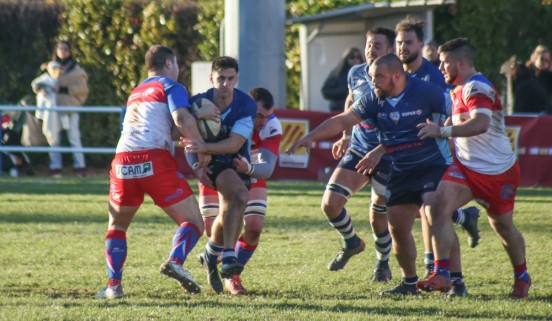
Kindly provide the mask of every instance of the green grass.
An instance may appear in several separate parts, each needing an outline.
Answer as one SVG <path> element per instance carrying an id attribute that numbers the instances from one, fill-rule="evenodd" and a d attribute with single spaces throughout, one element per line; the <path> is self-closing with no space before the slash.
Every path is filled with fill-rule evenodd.
<path id="1" fill-rule="evenodd" d="M 407 298 L 382 298 L 377 294 L 390 285 L 370 284 L 374 259 L 373 247 L 354 259 L 341 272 L 328 272 L 326 266 L 339 249 L 339 238 L 323 217 L 319 205 L 324 186 L 320 183 L 271 182 L 269 188 L 269 204 L 265 230 L 259 248 L 241 276 L 251 295 L 240 297 L 214 294 L 207 284 L 205 275 L 195 259 L 207 240 L 203 237 L 191 254 L 185 266 L 203 284 L 203 293 L 194 296 L 186 294 L 174 281 L 159 274 L 158 269 L 168 254 L 176 225 L 148 200 L 138 213 L 127 234 L 129 250 L 124 272 L 125 299 L 115 301 L 94 300 L 91 296 L 106 284 L 106 272 L 104 250 L 104 237 L 107 224 L 107 202 L 108 180 L 103 178 L 78 179 L 12 178 L 1 177 L 0 185 L 0 320 L 325 320 L 552 320 L 552 275 L 549 270 L 552 260 L 552 189 L 521 189 L 517 197 L 515 222 L 524 235 L 527 246 L 527 261 L 534 283 L 528 300 L 518 302 L 507 299 L 512 283 L 512 269 L 502 246 L 484 218 L 480 221 L 482 237 L 479 247 L 472 249 L 467 248 L 464 231 L 457 230 L 462 241 L 464 274 L 471 296 L 450 300 L 438 292 Z M 350 199 L 348 207 L 358 232 L 365 241 L 371 242 L 367 212 L 369 193 L 365 191 Z M 400 276 L 397 263 L 393 257 L 391 261 L 394 278 L 391 284 L 395 285 Z M 423 273 L 422 246 L 418 241 L 418 260 L 419 274 Z M 417 241 L 421 239 L 418 220 L 414 230 Z"/>

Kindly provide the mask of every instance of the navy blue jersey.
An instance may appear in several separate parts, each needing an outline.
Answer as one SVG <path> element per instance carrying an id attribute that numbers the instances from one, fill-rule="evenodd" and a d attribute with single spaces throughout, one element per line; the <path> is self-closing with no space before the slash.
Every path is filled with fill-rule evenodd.
<path id="1" fill-rule="evenodd" d="M 438 68 L 430 62 L 424 58 L 422 58 L 422 64 L 420 68 L 414 73 L 410 74 L 411 77 L 415 77 L 434 84 L 438 86 L 443 89 L 445 97 L 446 107 L 447 116 L 451 116 L 452 112 L 451 108 L 452 104 L 452 100 L 450 96 L 450 92 L 454 87 L 446 84 L 444 76 Z"/>
<path id="2" fill-rule="evenodd" d="M 418 78 L 424 81 L 432 83 L 440 87 L 444 92 L 448 88 L 443 75 L 437 67 L 430 62 L 424 58 L 422 58 L 422 64 L 418 70 L 414 73 L 410 74 L 411 78 L 412 77 Z"/>
<path id="3" fill-rule="evenodd" d="M 365 95 L 354 104 L 351 108 L 358 116 L 375 124 L 378 138 L 391 158 L 393 171 L 401 172 L 436 164 L 444 165 L 450 164 L 452 160 L 447 139 L 442 138 L 421 140 L 417 135 L 419 131 L 415 126 L 429 119 L 438 124 L 445 120 L 445 104 L 443 92 L 439 87 L 416 78 L 407 77 L 406 89 L 398 97 L 379 99 L 374 92 Z"/>
<path id="4" fill-rule="evenodd" d="M 365 120 L 353 127 L 350 146 L 355 151 L 356 151 L 361 157 L 379 145 L 379 141 L 375 132 L 375 124 L 370 120 Z M 367 63 L 352 66 L 348 75 L 348 85 L 353 95 L 354 102 L 356 101 L 366 94 L 372 92 L 373 88 L 372 80 L 368 73 L 368 67 Z"/>
<path id="5" fill-rule="evenodd" d="M 249 153 L 251 137 L 253 130 L 253 121 L 256 116 L 257 108 L 256 102 L 248 95 L 238 89 L 234 89 L 233 99 L 230 105 L 223 111 L 221 111 L 221 130 L 215 141 L 220 141 L 229 138 L 232 132 L 245 138 L 246 142 L 240 149 L 238 153 L 250 160 L 250 155 Z M 190 100 L 191 103 L 200 98 L 205 98 L 213 102 L 214 102 L 213 94 L 214 90 L 210 88 L 207 92 L 194 95 Z M 234 157 L 234 155 L 226 155 L 229 157 Z M 213 155 L 213 158 L 221 156 Z"/>

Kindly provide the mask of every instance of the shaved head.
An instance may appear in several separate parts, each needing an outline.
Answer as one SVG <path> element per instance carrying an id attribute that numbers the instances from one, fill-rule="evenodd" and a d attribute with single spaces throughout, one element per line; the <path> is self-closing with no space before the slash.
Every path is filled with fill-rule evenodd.
<path id="1" fill-rule="evenodd" d="M 395 72 L 404 73 L 404 71 L 402 63 L 398 57 L 396 55 L 392 54 L 387 54 L 385 55 L 380 57 L 375 60 L 372 64 L 373 67 L 380 66 L 385 66 L 390 72 L 395 73 Z"/>

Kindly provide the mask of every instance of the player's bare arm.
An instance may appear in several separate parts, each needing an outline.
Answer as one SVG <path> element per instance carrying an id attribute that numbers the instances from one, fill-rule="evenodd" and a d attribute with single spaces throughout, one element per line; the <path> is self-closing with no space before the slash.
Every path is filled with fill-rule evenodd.
<path id="1" fill-rule="evenodd" d="M 174 137 L 174 130 L 173 133 L 173 139 L 180 139 L 182 136 L 203 142 L 203 140 L 198 130 L 196 121 L 194 117 L 187 108 L 179 108 L 172 112 L 172 117 L 175 124 L 174 129 L 176 129 L 178 136 Z M 211 156 L 205 153 L 198 153 L 198 161 L 196 169 L 203 168 L 211 161 Z"/>
<path id="2" fill-rule="evenodd" d="M 197 119 L 213 120 L 214 121 L 220 122 L 220 113 L 221 115 L 220 110 L 217 106 L 213 105 L 206 105 L 196 111 L 194 115 Z"/>
<path id="3" fill-rule="evenodd" d="M 449 126 L 440 126 L 428 119 L 425 123 L 418 124 L 417 126 L 420 130 L 417 136 L 422 139 L 429 138 L 452 137 L 469 137 L 478 135 L 484 133 L 488 130 L 491 118 L 487 114 L 481 113 L 474 113 L 470 119 L 460 124 Z"/>
<path id="4" fill-rule="evenodd" d="M 343 135 L 340 140 L 334 143 L 332 147 L 332 155 L 334 159 L 338 160 L 344 155 L 348 148 L 350 143 L 351 137 L 352 128 L 348 128 L 343 131 Z M 349 90 L 349 94 L 346 99 L 345 104 L 345 109 L 343 110 L 348 110 L 354 102 L 353 93 L 352 95 L 352 90 Z"/>
<path id="5" fill-rule="evenodd" d="M 380 161 L 382 157 L 386 152 L 384 147 L 381 144 L 366 154 L 358 163 L 355 167 L 359 173 L 364 175 L 371 174 Z"/>
<path id="6" fill-rule="evenodd" d="M 347 128 L 349 128 L 363 120 L 358 115 L 349 109 L 348 110 L 329 119 L 328 119 L 308 134 L 298 140 L 286 151 L 288 154 L 292 154 L 301 146 L 306 148 L 308 153 L 310 151 L 312 142 L 333 137 L 333 136 L 337 135 Z"/>
<path id="7" fill-rule="evenodd" d="M 237 153 L 242 146 L 246 142 L 246 138 L 240 135 L 235 133 L 231 133 L 229 138 L 223 140 L 218 142 L 211 143 L 207 143 L 202 140 L 193 139 L 187 138 L 181 138 L 181 145 L 185 146 L 186 152 L 192 152 L 210 154 L 232 154 Z"/>

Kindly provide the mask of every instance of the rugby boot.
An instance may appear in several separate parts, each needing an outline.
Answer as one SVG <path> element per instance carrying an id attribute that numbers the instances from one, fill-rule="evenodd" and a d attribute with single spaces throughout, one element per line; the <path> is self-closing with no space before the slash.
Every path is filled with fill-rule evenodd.
<path id="1" fill-rule="evenodd" d="M 360 253 L 365 250 L 365 243 L 361 238 L 359 245 L 352 249 L 343 248 L 334 258 L 328 265 L 328 269 L 331 271 L 337 271 L 344 268 L 348 261 L 351 257 Z"/>
<path id="2" fill-rule="evenodd" d="M 160 273 L 167 276 L 172 278 L 178 281 L 181 286 L 189 293 L 193 294 L 197 294 L 201 292 L 201 288 L 199 284 L 191 275 L 188 271 L 184 269 L 174 261 L 165 261 L 160 267 Z"/>
<path id="3" fill-rule="evenodd" d="M 480 216 L 479 210 L 476 206 L 472 206 L 461 210 L 464 212 L 465 219 L 461 226 L 466 232 L 468 236 L 467 241 L 468 239 L 468 244 L 471 248 L 475 248 L 479 243 L 480 237 L 478 226 L 478 220 Z"/>

